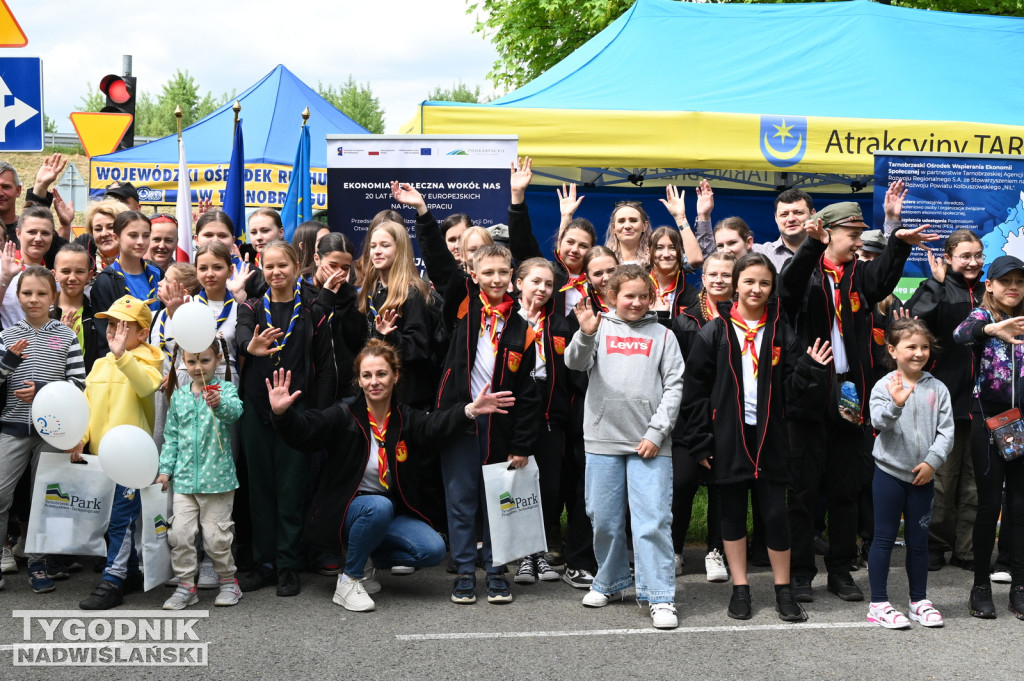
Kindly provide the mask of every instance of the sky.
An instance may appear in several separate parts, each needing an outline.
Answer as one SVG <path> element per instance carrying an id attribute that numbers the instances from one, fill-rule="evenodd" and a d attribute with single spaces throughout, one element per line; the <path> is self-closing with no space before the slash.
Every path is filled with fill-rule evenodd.
<path id="1" fill-rule="evenodd" d="M 352 0 L 303 0 L 299 2 L 188 0 L 154 3 L 129 3 L 106 0 L 5 0 L 30 42 L 22 49 L 0 49 L 0 57 L 39 57 L 43 58 L 45 113 L 56 121 L 60 132 L 74 132 L 67 115 L 81 107 L 80 98 L 107 73 L 121 73 L 122 55 L 131 54 L 139 89 L 156 94 L 177 69 L 187 70 L 203 90 L 217 97 L 234 90 L 240 93 L 282 63 L 315 90 L 318 82 L 341 84 L 351 75 L 360 83 L 369 83 L 385 111 L 385 133 L 397 133 L 399 126 L 414 115 L 416 106 L 437 84 L 448 89 L 460 80 L 471 87 L 481 85 L 483 94 L 495 94 L 486 77 L 497 55 L 485 37 L 473 32 L 475 17 L 466 14 L 466 0 L 379 0 L 371 3 Z"/>

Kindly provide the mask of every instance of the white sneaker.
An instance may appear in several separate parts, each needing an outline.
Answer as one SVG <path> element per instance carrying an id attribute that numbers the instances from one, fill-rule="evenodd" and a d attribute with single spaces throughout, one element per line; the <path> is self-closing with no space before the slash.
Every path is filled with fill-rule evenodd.
<path id="1" fill-rule="evenodd" d="M 940 612 L 935 609 L 930 600 L 925 599 L 915 602 L 910 602 L 909 616 L 911 620 L 919 622 L 922 626 L 939 628 L 944 626 L 944 620 Z"/>
<path id="2" fill-rule="evenodd" d="M 653 603 L 649 606 L 654 628 L 662 629 L 675 629 L 678 625 L 678 620 L 674 603 Z"/>
<path id="3" fill-rule="evenodd" d="M 867 616 L 867 621 L 881 626 L 888 629 L 902 629 L 909 628 L 911 624 L 907 617 L 898 611 L 888 602 L 883 602 L 879 603 L 871 603 L 869 607 L 869 612 Z"/>
<path id="4" fill-rule="evenodd" d="M 391 569 L 391 574 L 397 576 L 401 576 L 410 575 L 415 572 L 415 568 L 410 566 L 393 566 Z"/>
<path id="5" fill-rule="evenodd" d="M 375 610 L 375 603 L 366 592 L 364 585 L 364 578 L 352 579 L 343 573 L 339 575 L 336 590 L 332 601 L 349 611 L 364 612 Z"/>
<path id="6" fill-rule="evenodd" d="M 18 566 L 10 547 L 2 547 L 2 558 L 0 558 L 0 573 L 12 573 L 17 572 Z"/>
<path id="7" fill-rule="evenodd" d="M 674 553 L 674 573 L 677 577 L 682 575 L 685 562 L 683 555 L 679 553 Z"/>
<path id="8" fill-rule="evenodd" d="M 183 585 L 179 585 L 171 596 L 167 599 L 163 605 L 163 610 L 181 610 L 188 606 L 197 604 L 199 599 L 196 590 L 195 586 L 188 587 Z"/>
<path id="9" fill-rule="evenodd" d="M 595 590 L 591 587 L 587 594 L 582 598 L 582 603 L 585 607 L 598 608 L 606 606 L 615 594 L 607 595 Z"/>
<path id="10" fill-rule="evenodd" d="M 1012 579 L 1010 573 L 1004 570 L 998 570 L 991 573 L 990 580 L 995 583 L 1007 584 L 1011 583 Z M 3 572 L 7 572 L 6 568 Z"/>
<path id="11" fill-rule="evenodd" d="M 214 570 L 212 558 L 207 557 L 200 563 L 198 578 L 196 584 L 197 588 L 202 589 L 216 589 L 220 587 L 220 580 Z"/>
<path id="12" fill-rule="evenodd" d="M 28 556 L 24 553 L 25 545 L 25 537 L 19 537 L 17 541 L 12 550 L 12 553 L 15 558 L 19 558 L 24 559 Z"/>
<path id="13" fill-rule="evenodd" d="M 367 594 L 375 594 L 380 592 L 382 587 L 379 581 L 375 579 L 376 572 L 376 568 L 370 568 L 364 572 L 364 576 L 363 587 Z"/>
<path id="14" fill-rule="evenodd" d="M 705 556 L 705 566 L 708 582 L 724 582 L 728 580 L 729 576 L 728 570 L 725 565 L 723 555 L 716 549 L 714 549 Z"/>
<path id="15" fill-rule="evenodd" d="M 243 595 L 238 585 L 237 579 L 232 578 L 225 580 L 219 580 L 219 592 L 214 602 L 214 605 L 220 607 L 232 606 L 238 603 Z"/>

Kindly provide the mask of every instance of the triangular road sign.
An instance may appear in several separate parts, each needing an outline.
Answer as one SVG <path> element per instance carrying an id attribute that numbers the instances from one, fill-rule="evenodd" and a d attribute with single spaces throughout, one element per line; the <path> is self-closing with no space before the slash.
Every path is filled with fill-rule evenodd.
<path id="1" fill-rule="evenodd" d="M 28 42 L 27 36 L 21 28 L 10 9 L 7 5 L 6 0 L 0 0 L 0 48 L 17 48 L 26 46 Z"/>
<path id="2" fill-rule="evenodd" d="M 78 112 L 72 112 L 70 117 L 87 156 L 91 157 L 110 153 L 116 150 L 119 143 L 132 122 L 133 118 L 131 114 Z"/>

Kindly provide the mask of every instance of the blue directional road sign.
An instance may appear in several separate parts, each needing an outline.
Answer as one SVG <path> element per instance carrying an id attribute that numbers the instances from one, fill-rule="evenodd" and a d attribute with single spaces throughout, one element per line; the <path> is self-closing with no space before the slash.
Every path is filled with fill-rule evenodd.
<path id="1" fill-rule="evenodd" d="M 0 58 L 0 152 L 37 152 L 43 149 L 43 139 L 44 127 L 42 97 L 42 62 L 40 58 L 11 57 L 13 58 Z"/>

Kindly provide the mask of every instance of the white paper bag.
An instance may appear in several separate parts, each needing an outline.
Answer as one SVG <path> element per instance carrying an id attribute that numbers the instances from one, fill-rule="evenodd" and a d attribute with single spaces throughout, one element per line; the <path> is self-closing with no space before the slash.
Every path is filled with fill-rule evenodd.
<path id="1" fill-rule="evenodd" d="M 98 456 L 82 455 L 87 463 L 70 463 L 69 454 L 61 452 L 41 452 L 33 487 L 30 517 L 25 551 L 29 554 L 61 554 L 107 556 L 107 547 L 104 538 L 109 522 L 116 484 L 103 472 Z"/>
<path id="2" fill-rule="evenodd" d="M 547 550 L 540 494 L 539 469 L 531 456 L 526 467 L 510 470 L 507 462 L 483 466 L 483 474 L 493 565 L 498 566 L 523 557 Z"/>
<path id="3" fill-rule="evenodd" d="M 138 490 L 141 500 L 141 512 L 139 522 L 141 537 L 141 557 L 144 579 L 144 590 L 147 591 L 162 584 L 174 576 L 171 564 L 171 549 L 167 539 L 170 521 L 172 495 L 161 490 L 161 484 L 155 484 Z"/>

